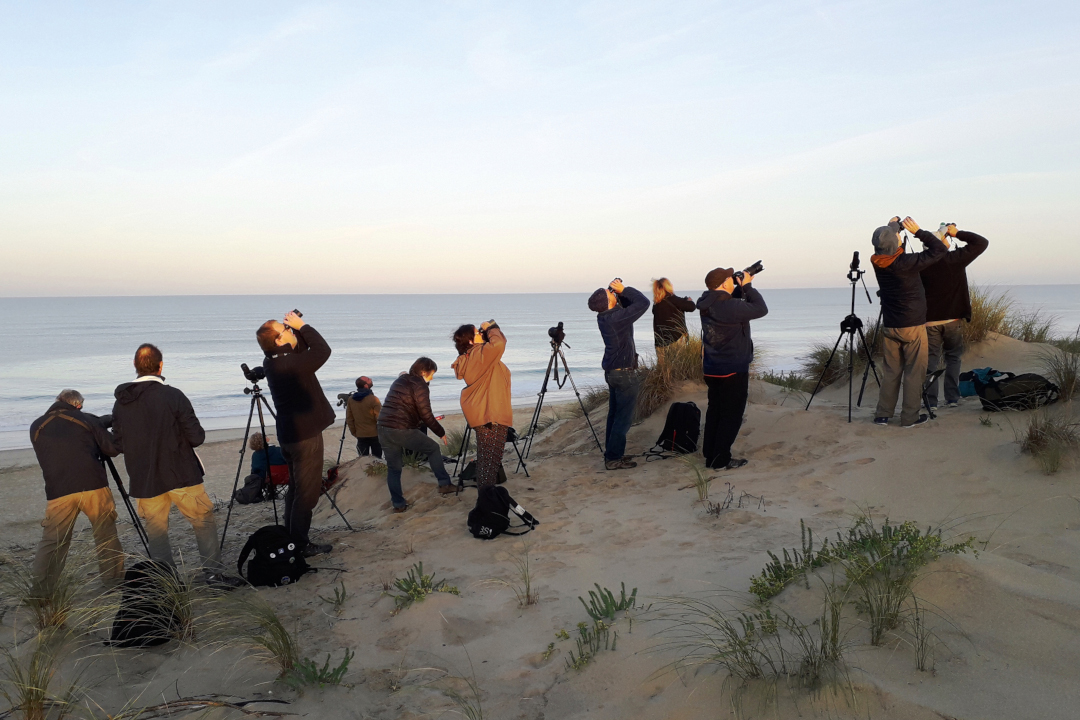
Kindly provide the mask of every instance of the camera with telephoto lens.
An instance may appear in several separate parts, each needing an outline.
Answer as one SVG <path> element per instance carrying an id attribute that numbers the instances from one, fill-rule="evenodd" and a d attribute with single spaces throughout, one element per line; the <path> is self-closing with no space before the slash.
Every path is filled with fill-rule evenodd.
<path id="1" fill-rule="evenodd" d="M 548 332 L 549 336 L 555 344 L 562 344 L 565 338 L 565 333 L 563 328 L 564 324 L 561 320 L 557 326 L 549 328 Z"/>
<path id="2" fill-rule="evenodd" d="M 733 275 L 739 282 L 743 281 L 745 275 L 755 276 L 763 272 L 764 268 L 761 259 L 750 266 L 741 271 L 734 272 Z"/>
<path id="3" fill-rule="evenodd" d="M 263 366 L 259 365 L 253 370 L 250 369 L 246 363 L 241 365 L 241 368 L 246 379 L 252 383 L 257 383 L 264 379 L 266 376 Z"/>

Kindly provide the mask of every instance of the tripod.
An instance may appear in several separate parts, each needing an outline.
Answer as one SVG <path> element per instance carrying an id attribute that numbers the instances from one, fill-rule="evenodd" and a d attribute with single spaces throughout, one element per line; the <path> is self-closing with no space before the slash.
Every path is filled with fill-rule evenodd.
<path id="1" fill-rule="evenodd" d="M 473 431 L 472 427 L 466 424 L 458 455 L 455 460 L 455 469 L 450 478 L 458 477 L 458 493 L 464 488 L 464 481 L 460 478 L 460 474 L 463 468 L 466 455 L 468 451 L 471 435 Z M 505 442 L 511 442 L 519 459 L 519 464 L 515 473 L 524 468 L 526 478 L 531 477 L 525 464 L 523 455 L 517 444 L 519 439 L 513 427 L 509 427 Z"/>
<path id="2" fill-rule="evenodd" d="M 111 458 L 105 456 L 104 461 L 109 470 L 114 482 L 131 517 L 138 536 L 149 558 L 150 554 L 148 543 L 148 537 L 144 528 L 132 504 L 130 497 L 121 480 L 118 472 Z"/>
<path id="3" fill-rule="evenodd" d="M 603 447 L 599 439 L 580 394 L 572 377 L 562 350 L 563 341 L 553 336 L 551 341 L 552 353 L 545 374 L 541 389 L 538 394 L 538 399 L 524 443 L 524 451 L 519 454 L 519 469 L 524 465 L 524 458 L 528 458 L 535 437 L 544 399 L 548 389 L 549 378 L 554 374 L 554 380 L 557 388 L 562 389 L 568 379 L 570 382 L 598 448 L 603 452 Z M 564 371 L 562 382 L 559 380 L 559 360 L 561 360 Z"/>
<path id="4" fill-rule="evenodd" d="M 876 383 L 880 384 L 874 361 L 863 332 L 863 322 L 855 313 L 855 298 L 857 285 L 861 279 L 869 303 L 873 302 L 862 278 L 865 272 L 859 269 L 859 254 L 856 250 L 847 277 L 851 284 L 851 299 L 850 312 L 840 324 L 840 333 L 806 406 L 807 411 L 821 386 L 830 366 L 842 341 L 844 342 L 848 361 L 847 373 L 849 390 L 848 405 L 848 423 L 852 420 L 853 383 L 855 357 L 861 348 L 865 354 L 869 369 L 873 371 Z"/>
<path id="5" fill-rule="evenodd" d="M 883 308 L 880 309 L 876 325 L 874 327 L 874 331 L 871 337 L 868 352 L 872 358 L 875 351 L 882 326 L 883 312 Z M 871 365 L 868 363 L 864 369 L 859 396 L 856 405 L 861 407 Z M 876 293 L 880 300 L 880 289 Z"/>
<path id="6" fill-rule="evenodd" d="M 267 437 L 263 405 L 276 422 L 276 417 L 256 380 L 251 380 L 252 387 L 244 389 L 244 393 L 252 396 L 247 423 L 240 451 L 240 457 L 226 519 L 223 529 L 219 548 L 223 549 L 239 482 L 244 463 L 244 457 L 247 447 L 247 443 L 255 410 L 258 409 L 259 426 L 264 440 L 263 449 L 265 455 L 267 471 L 269 480 L 270 466 L 269 444 Z M 323 483 L 320 491 L 329 501 L 350 531 L 355 531 L 332 497 L 327 492 Z M 272 492 L 271 497 L 274 510 L 275 525 L 280 524 L 276 505 L 276 492 Z M 257 367 L 257 372 L 262 369 Z"/>

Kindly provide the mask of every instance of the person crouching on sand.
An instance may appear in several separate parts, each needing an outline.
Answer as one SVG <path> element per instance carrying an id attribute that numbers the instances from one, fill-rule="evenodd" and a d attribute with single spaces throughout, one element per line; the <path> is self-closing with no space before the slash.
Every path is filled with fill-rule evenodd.
<path id="1" fill-rule="evenodd" d="M 753 346 L 749 321 L 766 316 L 768 309 L 760 293 L 750 285 L 754 277 L 745 273 L 738 279 L 731 268 L 716 268 L 708 273 L 705 279 L 707 290 L 697 302 L 702 325 L 703 372 L 708 391 L 708 402 L 702 447 L 707 468 L 735 470 L 748 464 L 746 458 L 732 458 L 731 449 L 741 427 L 748 395 L 749 366 L 753 359 Z M 737 280 L 743 298 L 732 298 Z"/>
<path id="2" fill-rule="evenodd" d="M 432 412 L 428 385 L 437 371 L 437 364 L 428 357 L 420 357 L 412 365 L 409 372 L 398 377 L 388 390 L 377 422 L 378 436 L 387 462 L 387 484 L 395 512 L 404 512 L 408 507 L 401 488 L 401 477 L 403 466 L 403 452 L 407 450 L 427 458 L 430 467 L 437 479 L 439 494 L 448 494 L 454 491 L 449 474 L 445 471 L 440 446 L 418 428 L 427 427 L 447 445 L 445 431 Z"/>
<path id="3" fill-rule="evenodd" d="M 609 391 L 609 402 L 605 441 L 605 469 L 610 470 L 634 468 L 638 464 L 625 455 L 626 435 L 631 425 L 637 400 L 639 381 L 637 370 L 638 362 L 633 332 L 633 323 L 644 314 L 650 303 L 644 295 L 634 288 L 625 286 L 617 277 L 605 288 L 597 289 L 588 299 L 588 307 L 597 313 L 597 321 L 605 346 L 602 364 Z"/>
<path id="4" fill-rule="evenodd" d="M 117 515 L 102 458 L 120 454 L 106 425 L 112 420 L 82 412 L 83 396 L 75 390 L 65 389 L 59 394 L 47 413 L 33 422 L 30 428 L 31 441 L 44 478 L 47 501 L 42 536 L 33 565 L 35 595 L 49 598 L 64 567 L 78 514 L 83 512 L 90 522 L 95 540 L 101 579 L 106 587 L 116 586 L 123 578 L 124 557 L 115 526 Z"/>
<path id="5" fill-rule="evenodd" d="M 469 426 L 477 433 L 477 486 L 495 485 L 501 463 L 508 430 L 513 421 L 511 402 L 511 372 L 501 360 L 505 350 L 506 338 L 493 319 L 481 324 L 479 330 L 473 325 L 461 325 L 452 336 L 459 355 L 452 366 L 458 379 L 467 382 L 459 397 L 462 411 Z"/>

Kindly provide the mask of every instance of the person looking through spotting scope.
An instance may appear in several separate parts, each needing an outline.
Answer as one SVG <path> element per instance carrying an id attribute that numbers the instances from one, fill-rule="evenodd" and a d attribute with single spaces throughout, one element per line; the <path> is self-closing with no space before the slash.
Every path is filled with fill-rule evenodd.
<path id="1" fill-rule="evenodd" d="M 491 320 L 481 324 L 479 330 L 473 325 L 461 325 L 451 337 L 459 354 L 452 366 L 457 379 L 467 382 L 460 395 L 460 404 L 467 423 L 475 431 L 477 439 L 477 467 L 476 482 L 478 487 L 496 484 L 509 427 L 513 424 L 513 413 L 511 405 L 511 372 L 501 360 L 506 346 L 506 338 L 495 321 Z"/>
<path id="2" fill-rule="evenodd" d="M 115 526 L 117 516 L 102 457 L 116 457 L 119 453 L 106 426 L 112 420 L 107 416 L 102 418 L 82 412 L 83 396 L 76 390 L 64 389 L 46 413 L 30 425 L 30 438 L 44 478 L 47 502 L 42 534 L 33 565 L 35 592 L 40 597 L 49 597 L 64 567 L 78 514 L 82 512 L 87 516 L 94 534 L 101 581 L 107 588 L 115 586 L 123 579 L 124 557 Z"/>
<path id="3" fill-rule="evenodd" d="M 964 347 L 961 320 L 970 322 L 972 314 L 966 268 L 988 248 L 988 240 L 972 232 L 958 231 L 955 224 L 943 224 L 937 233 L 947 248 L 951 245 L 955 249 L 946 253 L 941 260 L 922 270 L 920 275 L 926 298 L 926 325 L 928 352 L 927 373 L 932 374 L 939 368 L 944 354 L 944 397 L 947 408 L 958 407 L 960 401 L 959 378 Z M 936 410 L 938 406 L 940 379 L 936 377 L 927 389 L 927 400 L 930 408 Z M 955 240 L 965 244 L 957 248 Z"/>
<path id="4" fill-rule="evenodd" d="M 637 463 L 625 455 L 626 435 L 632 423 L 639 388 L 638 361 L 633 331 L 634 322 L 648 310 L 650 303 L 644 295 L 634 288 L 625 286 L 620 278 L 616 278 L 605 288 L 597 289 L 588 299 L 588 307 L 597 313 L 597 323 L 605 345 L 602 365 L 609 391 L 609 401 L 605 441 L 605 469 L 610 470 L 635 468 Z"/>
<path id="5" fill-rule="evenodd" d="M 331 349 L 321 335 L 301 318 L 299 313 L 292 311 L 285 315 L 283 322 L 268 319 L 256 332 L 257 340 L 265 356 L 263 363 L 267 382 L 275 405 L 277 433 L 290 475 L 284 510 L 284 525 L 305 557 L 331 552 L 332 545 L 311 542 L 309 535 L 313 510 L 321 494 L 324 451 L 322 432 L 334 422 L 335 414 L 315 374 L 331 356 Z"/>
<path id="6" fill-rule="evenodd" d="M 244 583 L 238 578 L 224 575 L 212 503 L 203 486 L 204 468 L 194 449 L 205 441 L 205 433 L 187 397 L 178 389 L 164 384 L 162 352 L 153 344 L 143 344 L 136 351 L 134 362 L 137 379 L 116 387 L 112 429 L 115 447 L 123 454 L 129 480 L 129 495 L 138 500 L 138 512 L 144 521 L 151 559 L 175 565 L 168 535 L 170 509 L 175 506 L 193 527 L 207 584 L 233 588 Z"/>
<path id="7" fill-rule="evenodd" d="M 749 367 L 754 353 L 749 321 L 764 317 L 769 311 L 760 293 L 750 285 L 754 277 L 744 272 L 738 278 L 732 268 L 715 268 L 705 276 L 707 291 L 696 301 L 702 324 L 703 372 L 708 391 L 708 401 L 702 446 L 706 466 L 715 469 L 736 469 L 747 465 L 747 459 L 731 457 L 731 448 L 739 433 L 748 396 Z M 737 283 L 741 290 L 742 298 L 732 298 Z"/>
<path id="8" fill-rule="evenodd" d="M 357 391 L 350 396 L 346 410 L 346 423 L 350 432 L 357 440 L 357 451 L 359 456 L 371 456 L 381 459 L 383 455 L 378 436 L 377 420 L 381 409 L 380 400 L 373 393 L 373 382 L 370 377 L 362 376 L 356 379 Z"/>
<path id="9" fill-rule="evenodd" d="M 901 426 L 907 428 L 918 427 L 928 422 L 928 415 L 919 413 L 927 365 L 926 298 L 920 273 L 943 258 L 947 251 L 946 246 L 932 233 L 920 229 L 917 223 L 908 216 L 902 222 L 895 216 L 887 225 L 875 229 L 872 238 L 875 253 L 871 258 L 880 291 L 883 318 L 881 331 L 883 375 L 874 423 L 883 427 L 894 414 L 902 380 L 903 392 Z M 925 249 L 919 254 L 907 254 L 901 233 L 904 229 L 921 240 Z"/>
<path id="10" fill-rule="evenodd" d="M 439 494 L 448 494 L 454 491 L 449 474 L 445 471 L 440 445 L 419 428 L 431 429 L 447 446 L 446 433 L 432 412 L 428 385 L 437 371 L 437 364 L 428 357 L 420 357 L 413 364 L 408 372 L 398 377 L 387 392 L 378 420 L 378 435 L 386 457 L 387 469 L 387 484 L 395 512 L 404 512 L 408 506 L 401 487 L 401 477 L 403 466 L 403 451 L 408 451 L 427 458 L 429 466 L 437 478 Z"/>

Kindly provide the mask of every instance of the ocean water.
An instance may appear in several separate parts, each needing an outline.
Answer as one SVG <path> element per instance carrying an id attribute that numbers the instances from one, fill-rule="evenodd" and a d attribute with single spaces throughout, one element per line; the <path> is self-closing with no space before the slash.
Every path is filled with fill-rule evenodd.
<path id="1" fill-rule="evenodd" d="M 152 342 L 163 350 L 167 382 L 184 390 L 207 429 L 243 427 L 250 406 L 239 364 L 258 365 L 262 357 L 253 334 L 264 319 L 279 318 L 296 306 L 334 349 L 331 359 L 317 375 L 331 403 L 338 393 L 351 391 L 358 374 L 374 378 L 376 394 L 382 397 L 392 380 L 422 354 L 434 358 L 440 369 L 430 387 L 436 412 L 456 412 L 462 383 L 454 379 L 450 366 L 457 355 L 449 336 L 458 325 L 496 318 L 509 338 L 505 361 L 512 371 L 514 403 L 534 404 L 551 353 L 546 330 L 562 320 L 566 331 L 565 355 L 579 389 L 604 383 L 600 364 L 603 348 L 593 313 L 587 309 L 585 294 L 509 294 L 505 295 L 373 295 L 0 298 L 0 311 L 8 320 L 7 343 L 0 360 L 0 449 L 29 447 L 28 425 L 45 411 L 61 388 L 72 387 L 85 395 L 87 411 L 101 415 L 111 410 L 114 387 L 133 378 L 132 356 L 139 343 Z M 811 342 L 833 342 L 851 301 L 849 288 L 775 290 L 761 284 L 770 314 L 752 324 L 755 341 L 764 354 L 763 364 L 776 369 L 793 369 Z M 1018 305 L 1056 315 L 1059 334 L 1072 334 L 1080 324 L 1080 285 L 1007 287 Z M 634 328 L 640 355 L 652 355 L 651 311 Z M 876 317 L 878 305 L 869 305 L 860 287 L 855 310 L 864 318 Z M 569 383 L 561 392 L 549 386 L 549 401 L 573 399 Z M 696 313 L 687 316 L 692 330 L 699 327 Z M 679 292 L 696 298 L 701 290 Z"/>

